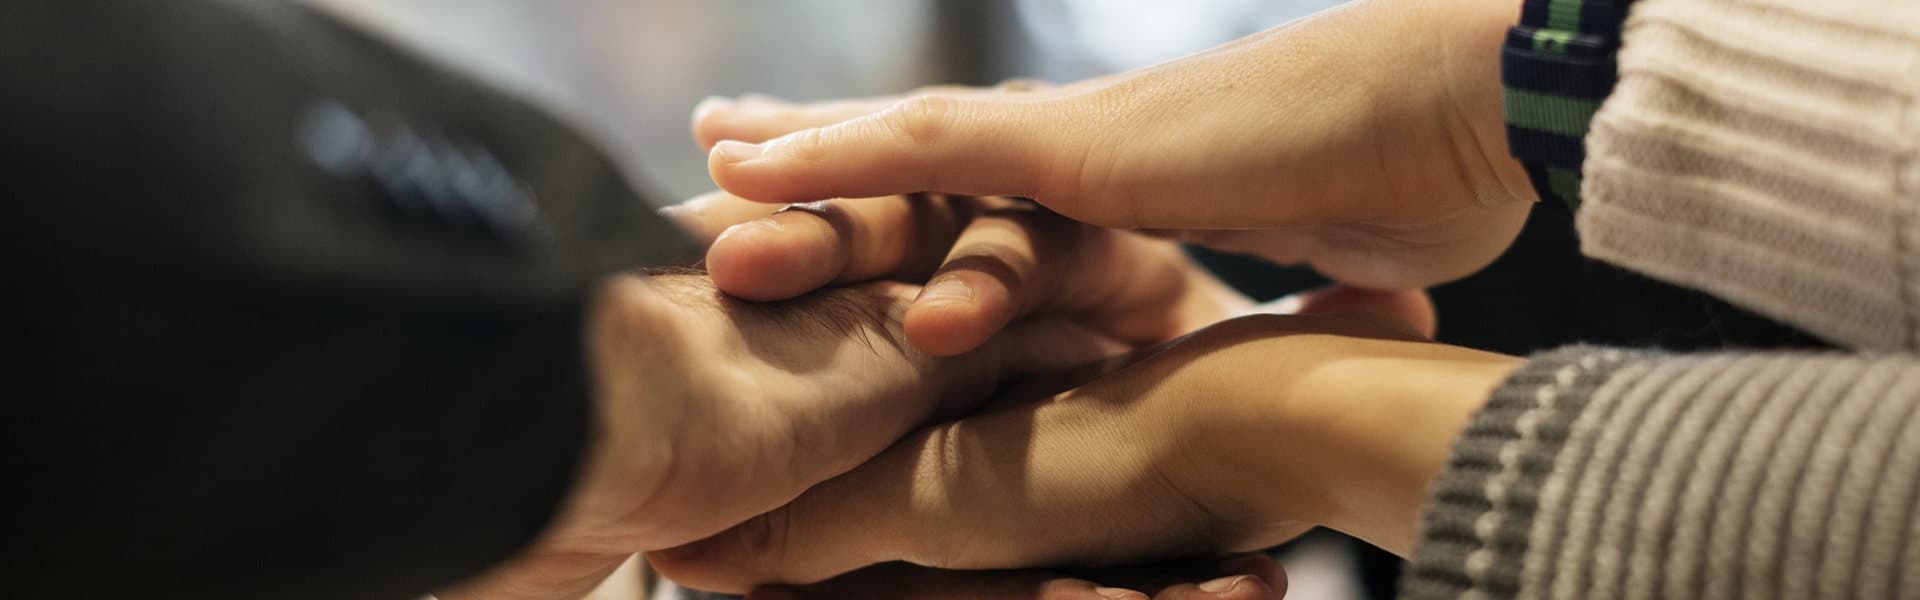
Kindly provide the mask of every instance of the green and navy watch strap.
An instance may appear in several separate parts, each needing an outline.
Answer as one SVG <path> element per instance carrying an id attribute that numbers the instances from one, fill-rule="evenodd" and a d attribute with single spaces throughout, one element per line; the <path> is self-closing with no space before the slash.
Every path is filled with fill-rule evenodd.
<path id="1" fill-rule="evenodd" d="M 1615 56 L 1630 0 L 1525 0 L 1521 23 L 1509 30 L 1502 57 L 1503 99 L 1510 153 L 1524 164 L 1535 187 L 1542 196 L 1557 198 L 1576 211 L 1580 202 L 1580 170 L 1585 157 L 1584 140 L 1595 112 L 1612 90 L 1617 79 Z"/>

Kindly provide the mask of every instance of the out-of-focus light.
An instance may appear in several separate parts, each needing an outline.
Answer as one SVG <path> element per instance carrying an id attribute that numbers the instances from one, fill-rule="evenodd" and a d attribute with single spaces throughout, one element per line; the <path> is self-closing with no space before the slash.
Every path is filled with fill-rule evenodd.
<path id="1" fill-rule="evenodd" d="M 1199 51 L 1340 3 L 1344 0 L 1188 0 L 1176 3 L 1153 0 L 1017 0 L 1018 16 L 1039 49 L 1045 53 L 1089 59 L 1108 70 L 1122 70 L 1143 66 Z"/>

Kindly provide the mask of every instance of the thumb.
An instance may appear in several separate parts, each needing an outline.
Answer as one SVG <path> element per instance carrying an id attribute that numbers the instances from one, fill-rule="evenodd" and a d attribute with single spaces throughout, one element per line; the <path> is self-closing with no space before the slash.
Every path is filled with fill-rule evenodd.
<path id="1" fill-rule="evenodd" d="M 735 195 L 760 202 L 792 203 L 840 197 L 873 197 L 922 191 L 972 195 L 1072 197 L 1092 132 L 1085 105 L 1072 97 L 1005 98 L 926 95 L 903 100 L 879 112 L 827 126 L 801 130 L 758 144 L 726 140 L 713 147 L 708 164 L 714 182 Z"/>

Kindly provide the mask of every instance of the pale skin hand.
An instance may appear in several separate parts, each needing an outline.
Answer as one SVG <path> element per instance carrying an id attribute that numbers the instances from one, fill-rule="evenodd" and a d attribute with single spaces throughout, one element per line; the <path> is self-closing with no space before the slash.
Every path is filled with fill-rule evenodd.
<path id="1" fill-rule="evenodd" d="M 1501 253 L 1517 233 L 1534 198 L 1523 170 L 1507 154 L 1500 110 L 1498 60 L 1502 29 L 1516 20 L 1519 4 L 1508 0 L 1363 0 L 1177 62 L 1076 84 L 1028 91 L 936 89 L 909 97 L 795 106 L 764 100 L 704 103 L 695 116 L 695 139 L 712 147 L 709 167 L 716 182 L 741 198 L 778 203 L 927 191 L 1031 197 L 1063 215 L 1095 225 L 1169 231 L 1202 244 L 1313 266 L 1339 282 L 1387 290 L 1423 287 L 1469 274 Z"/>
<path id="2" fill-rule="evenodd" d="M 1409 329 L 1377 318 L 1350 314 L 1294 317 L 1260 316 L 1238 319 L 1207 329 L 1047 402 L 1018 405 L 921 431 L 856 470 L 815 487 L 789 505 L 707 541 L 648 556 L 665 575 L 706 587 L 736 590 L 755 583 L 816 581 L 881 562 L 898 560 L 941 568 L 986 569 L 1045 564 L 1111 565 L 1156 557 L 1268 547 L 1320 523 L 1350 533 L 1404 555 L 1411 547 L 1426 486 L 1443 466 L 1453 436 L 1520 360 L 1422 341 Z"/>

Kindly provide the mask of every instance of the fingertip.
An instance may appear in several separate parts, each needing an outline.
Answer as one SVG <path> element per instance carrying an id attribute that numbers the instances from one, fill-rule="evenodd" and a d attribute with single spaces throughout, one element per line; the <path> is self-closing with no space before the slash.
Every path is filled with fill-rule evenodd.
<path id="1" fill-rule="evenodd" d="M 1016 316 L 1014 295 L 1004 282 L 995 278 L 966 271 L 954 271 L 938 276 L 923 289 L 912 305 L 906 317 L 906 332 L 910 341 L 923 351 L 936 356 L 950 356 L 972 351 L 984 345 L 1011 323 Z"/>
<path id="2" fill-rule="evenodd" d="M 830 283 L 844 266 L 845 257 L 830 244 L 822 244 L 818 235 L 793 230 L 773 217 L 735 225 L 722 232 L 709 249 L 706 258 L 708 272 L 716 287 L 726 293 L 745 300 L 768 301 L 791 299 Z"/>
<path id="3" fill-rule="evenodd" d="M 711 559 L 716 555 L 715 547 L 729 533 L 724 533 L 719 536 L 668 549 L 647 552 L 644 557 L 655 573 L 682 586 L 720 593 L 745 593 L 751 586 L 738 583 L 745 580 L 758 579 L 738 571 L 739 565 Z"/>
<path id="4" fill-rule="evenodd" d="M 715 143 L 709 152 L 709 176 L 720 188 L 741 198 L 764 203 L 790 203 L 820 200 L 834 195 L 828 194 L 813 196 L 799 192 L 800 188 L 787 180 L 788 175 L 773 161 L 765 158 L 765 144 L 754 144 L 733 140 L 726 140 Z"/>
<path id="5" fill-rule="evenodd" d="M 1217 579 L 1198 584 L 1184 584 L 1168 588 L 1155 596 L 1156 600 L 1277 600 L 1281 597 L 1274 587 L 1261 577 L 1249 575 L 1237 575 Z"/>
<path id="6" fill-rule="evenodd" d="M 1122 588 L 1108 587 L 1096 587 L 1091 590 L 1092 595 L 1102 600 L 1150 600 L 1149 596 L 1142 592 Z M 1058 598 L 1048 597 L 1041 600 L 1059 600 Z"/>
<path id="7" fill-rule="evenodd" d="M 984 322 L 977 305 L 969 301 L 945 299 L 941 300 L 915 300 L 904 317 L 903 326 L 906 337 L 913 346 L 931 356 L 944 357 L 960 355 L 977 349 L 990 338 L 997 326 Z"/>
<path id="8" fill-rule="evenodd" d="M 1277 600 L 1278 598 L 1272 586 L 1265 580 L 1259 577 L 1249 576 L 1242 576 L 1237 583 L 1221 591 L 1211 592 L 1211 600 Z"/>
<path id="9" fill-rule="evenodd" d="M 718 135 L 720 128 L 714 117 L 733 107 L 736 103 L 730 99 L 718 96 L 709 96 L 696 104 L 692 112 L 690 124 L 696 143 L 703 149 L 709 149 L 725 137 Z"/>

